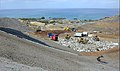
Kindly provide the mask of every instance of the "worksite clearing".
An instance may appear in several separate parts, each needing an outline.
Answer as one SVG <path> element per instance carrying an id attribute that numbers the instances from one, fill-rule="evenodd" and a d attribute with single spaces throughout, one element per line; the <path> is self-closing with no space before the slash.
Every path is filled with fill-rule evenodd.
<path id="1" fill-rule="evenodd" d="M 113 16 L 109 21 L 109 18 L 101 20 L 95 21 L 94 20 L 94 24 L 87 22 L 87 24 L 74 23 L 74 24 L 69 20 L 63 20 L 62 24 L 52 22 L 54 23 L 46 24 L 46 23 L 31 21 L 29 24 L 26 20 L 7 18 L 0 18 L 0 71 L 119 71 L 119 29 L 119 16 Z M 58 20 L 56 21 L 60 21 L 62 20 Z M 113 24 L 113 27 L 109 27 L 112 26 Z M 68 22 L 70 23 L 65 23 Z M 38 25 L 36 24 L 39 23 Z"/>

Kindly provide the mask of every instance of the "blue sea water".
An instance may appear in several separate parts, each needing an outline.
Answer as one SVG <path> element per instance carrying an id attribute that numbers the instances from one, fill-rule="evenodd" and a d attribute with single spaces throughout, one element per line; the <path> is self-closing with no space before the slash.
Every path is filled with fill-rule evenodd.
<path id="1" fill-rule="evenodd" d="M 39 18 L 43 16 L 47 18 L 51 17 L 52 18 L 64 18 L 71 19 L 75 18 L 82 19 L 93 19 L 95 20 L 106 17 L 117 15 L 119 14 L 119 10 L 117 9 L 99 9 L 87 8 L 83 8 L 81 9 L 10 9 L 0 10 L 0 17 L 4 17 L 17 18 L 24 18 L 22 17 L 27 18 Z"/>

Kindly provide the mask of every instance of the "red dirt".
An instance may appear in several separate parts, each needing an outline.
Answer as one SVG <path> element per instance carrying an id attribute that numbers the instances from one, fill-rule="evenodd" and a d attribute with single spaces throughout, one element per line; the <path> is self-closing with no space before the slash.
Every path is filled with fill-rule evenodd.
<path id="1" fill-rule="evenodd" d="M 35 32 L 35 36 L 36 35 L 44 37 L 47 37 L 48 32 L 49 33 L 58 34 L 59 35 L 65 33 L 70 33 L 71 31 L 58 30 L 45 30 L 47 31 L 43 31 Z"/>
<path id="2" fill-rule="evenodd" d="M 81 52 L 80 55 L 85 56 L 99 56 L 105 54 L 115 53 L 120 52 L 120 48 L 119 50 L 120 47 L 116 47 L 103 51 L 91 52 Z"/>

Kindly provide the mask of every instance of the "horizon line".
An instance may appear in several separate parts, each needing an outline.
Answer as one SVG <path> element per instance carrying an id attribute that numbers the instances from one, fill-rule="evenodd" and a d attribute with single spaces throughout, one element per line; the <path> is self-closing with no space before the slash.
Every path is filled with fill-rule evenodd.
<path id="1" fill-rule="evenodd" d="M 120 9 L 120 8 L 6 8 L 4 9 L 0 9 L 1 10 L 14 10 L 17 9 L 15 10 L 21 9 L 19 10 L 24 9 Z"/>

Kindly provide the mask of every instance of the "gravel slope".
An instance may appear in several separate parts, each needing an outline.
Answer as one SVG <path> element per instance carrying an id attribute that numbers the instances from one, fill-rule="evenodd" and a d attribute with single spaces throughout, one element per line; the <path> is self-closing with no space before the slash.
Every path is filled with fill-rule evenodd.
<path id="1" fill-rule="evenodd" d="M 97 62 L 96 58 L 98 58 L 95 56 L 81 56 L 76 54 L 61 50 L 48 47 L 45 45 L 36 43 L 31 40 L 32 38 L 29 37 L 23 34 L 22 35 L 22 36 L 18 34 L 18 36 L 12 35 L 10 33 L 6 33 L 2 31 L 0 31 L 0 71 L 42 71 L 46 70 L 51 71 L 119 71 L 119 59 L 115 60 L 110 57 L 110 54 L 109 56 L 105 55 L 105 61 L 109 64 L 102 64 L 98 62 Z M 21 24 L 17 19 L 1 18 L 0 19 L 0 27 L 15 29 L 17 33 L 18 31 L 16 30 L 22 31 L 20 32 L 25 32 L 32 31 L 24 25 L 21 26 Z M 50 44 L 55 46 L 57 47 L 60 45 L 54 45 L 54 43 L 49 41 L 40 39 L 40 41 L 42 41 L 49 44 L 50 46 Z M 27 38 L 30 40 L 26 40 L 23 36 Z M 65 47 L 60 47 L 60 49 L 63 48 Z M 40 69 L 42 68 L 43 70 Z M 68 51 L 70 51 L 69 49 Z M 13 34 L 13 31 L 12 32 Z M 116 55 L 115 56 L 116 58 Z"/>
<path id="2" fill-rule="evenodd" d="M 13 62 L 13 61 L 6 58 L 0 57 L 0 71 L 47 71 L 49 70 L 45 70 L 39 67 L 33 67 L 22 64 L 15 62 Z"/>
<path id="3" fill-rule="evenodd" d="M 24 32 L 34 31 L 28 27 L 26 26 L 28 25 L 23 24 L 19 21 L 17 20 L 19 19 L 11 18 L 0 18 L 0 27 L 4 27 L 18 30 Z"/>
<path id="4" fill-rule="evenodd" d="M 4 32 L 0 32 L 0 40 L 3 40 L 1 41 L 0 42 L 0 57 L 3 57 L 13 61 L 13 62 L 17 62 L 18 64 L 22 64 L 27 65 L 33 67 L 39 67 L 49 71 L 118 71 L 118 68 L 114 67 L 116 63 L 117 62 L 111 61 L 110 63 L 106 64 L 101 64 L 97 62 L 96 57 L 90 56 L 89 57 L 85 56 L 78 56 L 78 55 L 67 52 L 60 50 L 52 48 L 48 48 L 48 47 L 36 44 L 31 42 L 24 39 L 19 38 L 15 36 L 8 34 Z M 4 63 L 0 62 L 0 68 L 2 69 L 3 66 L 1 65 Z M 14 65 L 10 65 L 13 66 L 15 69 Z M 9 68 L 8 71 L 10 71 Z M 20 67 L 19 65 L 18 68 Z M 5 71 L 4 69 L 3 71 Z M 30 71 L 29 69 L 28 71 Z"/>

